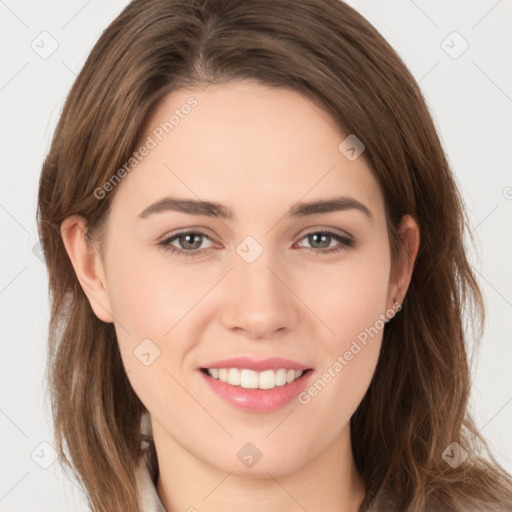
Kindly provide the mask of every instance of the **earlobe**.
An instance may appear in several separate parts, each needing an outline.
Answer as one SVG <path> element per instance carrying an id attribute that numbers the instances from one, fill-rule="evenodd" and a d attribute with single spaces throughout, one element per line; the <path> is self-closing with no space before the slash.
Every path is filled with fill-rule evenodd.
<path id="1" fill-rule="evenodd" d="M 79 215 L 74 215 L 66 218 L 62 223 L 60 230 L 64 245 L 81 286 L 84 291 L 95 314 L 101 320 L 108 323 L 113 321 L 103 265 L 99 251 L 91 244 L 90 244 L 86 235 L 87 231 L 87 226 L 85 218 Z"/>
<path id="2" fill-rule="evenodd" d="M 398 230 L 401 240 L 401 246 L 400 255 L 394 267 L 394 274 L 390 288 L 391 301 L 402 303 L 410 283 L 415 262 L 418 254 L 420 239 L 419 227 L 415 219 L 409 215 L 404 215 Z"/>

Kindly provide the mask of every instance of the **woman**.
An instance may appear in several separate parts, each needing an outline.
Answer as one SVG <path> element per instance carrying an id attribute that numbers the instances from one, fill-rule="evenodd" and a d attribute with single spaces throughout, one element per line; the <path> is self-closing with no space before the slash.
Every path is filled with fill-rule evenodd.
<path id="1" fill-rule="evenodd" d="M 52 305 L 48 369 L 60 459 L 75 469 L 95 511 L 177 510 L 440 511 L 512 510 L 512 479 L 492 456 L 480 453 L 487 446 L 467 412 L 470 383 L 463 326 L 464 314 L 477 321 L 483 316 L 481 296 L 461 243 L 466 226 L 463 205 L 429 112 L 416 83 L 398 56 L 371 25 L 350 7 L 337 0 L 208 1 L 133 0 L 100 37 L 69 94 L 41 174 L 38 209 L 40 234 L 49 271 Z"/>

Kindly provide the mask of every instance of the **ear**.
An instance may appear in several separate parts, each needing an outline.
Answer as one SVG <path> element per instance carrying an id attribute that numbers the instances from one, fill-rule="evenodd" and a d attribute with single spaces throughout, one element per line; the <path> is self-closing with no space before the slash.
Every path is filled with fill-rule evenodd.
<path id="1" fill-rule="evenodd" d="M 64 245 L 81 286 L 85 293 L 96 316 L 101 320 L 108 323 L 113 321 L 109 297 L 102 260 L 98 250 L 86 237 L 87 225 L 85 218 L 78 215 L 72 215 L 64 220 L 61 224 L 60 230 Z"/>
<path id="2" fill-rule="evenodd" d="M 404 215 L 398 228 L 398 232 L 400 236 L 400 245 L 399 254 L 397 260 L 393 263 L 388 292 L 388 304 L 402 303 L 410 283 L 414 266 L 418 252 L 420 240 L 420 234 L 418 224 L 412 216 L 408 215 Z"/>

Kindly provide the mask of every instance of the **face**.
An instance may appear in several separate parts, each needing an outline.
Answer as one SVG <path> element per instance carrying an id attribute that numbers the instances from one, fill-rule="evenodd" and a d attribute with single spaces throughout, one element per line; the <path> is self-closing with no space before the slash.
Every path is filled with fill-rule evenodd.
<path id="1" fill-rule="evenodd" d="M 123 361 L 132 386 L 150 413 L 154 434 L 222 471 L 255 475 L 284 475 L 314 459 L 349 431 L 349 421 L 369 386 L 381 346 L 383 319 L 390 311 L 398 288 L 393 280 L 383 195 L 363 155 L 351 160 L 338 147 L 347 135 L 339 132 L 331 118 L 309 100 L 294 92 L 246 81 L 169 94 L 152 113 L 140 142 L 140 162 L 117 185 L 104 241 L 104 304 L 114 322 Z M 244 457 L 258 452 L 263 456 L 253 468 L 242 462 Z M 195 201 L 215 203 L 201 210 Z M 325 207 L 310 205 L 329 201 Z"/>

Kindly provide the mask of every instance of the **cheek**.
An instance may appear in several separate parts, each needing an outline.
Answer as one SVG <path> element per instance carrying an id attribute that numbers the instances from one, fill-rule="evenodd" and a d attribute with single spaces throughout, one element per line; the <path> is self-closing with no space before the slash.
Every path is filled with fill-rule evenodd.
<path id="1" fill-rule="evenodd" d="M 114 245 L 114 240 L 110 246 L 112 255 L 107 269 L 110 303 L 115 322 L 116 334 L 121 355 L 128 377 L 135 392 L 145 403 L 160 399 L 158 395 L 168 386 L 169 375 L 165 371 L 165 345 L 172 333 L 166 336 L 176 322 L 175 318 L 175 310 L 183 299 L 163 275 L 164 269 L 159 267 L 159 263 L 148 256 L 148 252 L 121 244 Z M 176 360 L 180 359 L 180 348 L 176 345 L 174 352 Z"/>
<path id="2" fill-rule="evenodd" d="M 386 317 L 390 262 L 386 248 L 386 244 L 361 253 L 344 264 L 337 265 L 323 274 L 316 272 L 315 279 L 321 278 L 322 286 L 309 287 L 311 291 L 306 301 L 314 305 L 314 311 L 329 329 L 323 329 L 324 334 L 319 339 L 318 353 L 321 365 L 318 370 L 316 379 L 301 403 L 307 405 L 310 401 L 315 403 L 314 407 L 329 414 L 336 413 L 333 428 L 339 428 L 350 418 L 362 399 L 371 381 L 378 360 Z M 314 277 L 309 277 L 310 286 Z"/>
<path id="3" fill-rule="evenodd" d="M 135 246 L 129 251 L 118 251 L 122 256 L 111 262 L 109 272 L 109 293 L 112 311 L 118 323 L 124 326 L 133 336 L 154 337 L 160 338 L 167 333 L 192 304 L 198 292 L 205 286 L 201 284 L 200 279 L 191 273 L 187 273 L 188 280 L 180 279 L 179 269 L 172 269 L 157 249 L 143 249 Z"/>
<path id="4" fill-rule="evenodd" d="M 387 310 L 387 301 L 390 263 L 384 248 L 380 251 L 369 251 L 353 257 L 343 263 L 310 275 L 304 285 L 305 302 L 312 305 L 312 309 L 329 329 L 324 329 L 323 341 L 328 352 L 332 355 L 348 349 L 352 341 L 367 330 L 375 326 L 382 328 L 381 316 Z M 376 258 L 375 254 L 383 255 Z"/>
<path id="5" fill-rule="evenodd" d="M 335 334 L 327 332 L 322 338 L 318 353 L 322 363 L 307 389 L 298 398 L 308 418 L 304 425 L 304 439 L 314 439 L 314 432 L 323 431 L 326 439 L 333 439 L 349 422 L 351 417 L 361 402 L 371 382 L 379 356 L 385 319 L 388 278 L 388 268 L 384 265 L 363 265 L 359 268 L 352 266 L 349 271 L 339 273 L 339 281 L 331 283 L 323 294 L 318 293 L 316 305 L 318 314 Z"/>
<path id="6" fill-rule="evenodd" d="M 169 390 L 173 390 L 174 396 L 182 396 L 179 387 L 170 375 L 176 375 L 188 352 L 194 345 L 189 331 L 184 332 L 196 311 L 194 307 L 214 282 L 203 273 L 190 271 L 186 272 L 175 265 L 171 265 L 163 252 L 147 248 L 129 247 L 113 240 L 110 247 L 112 256 L 108 263 L 107 271 L 110 302 L 115 321 L 116 334 L 122 359 L 133 389 L 148 407 L 152 404 L 163 404 L 168 402 Z"/>

